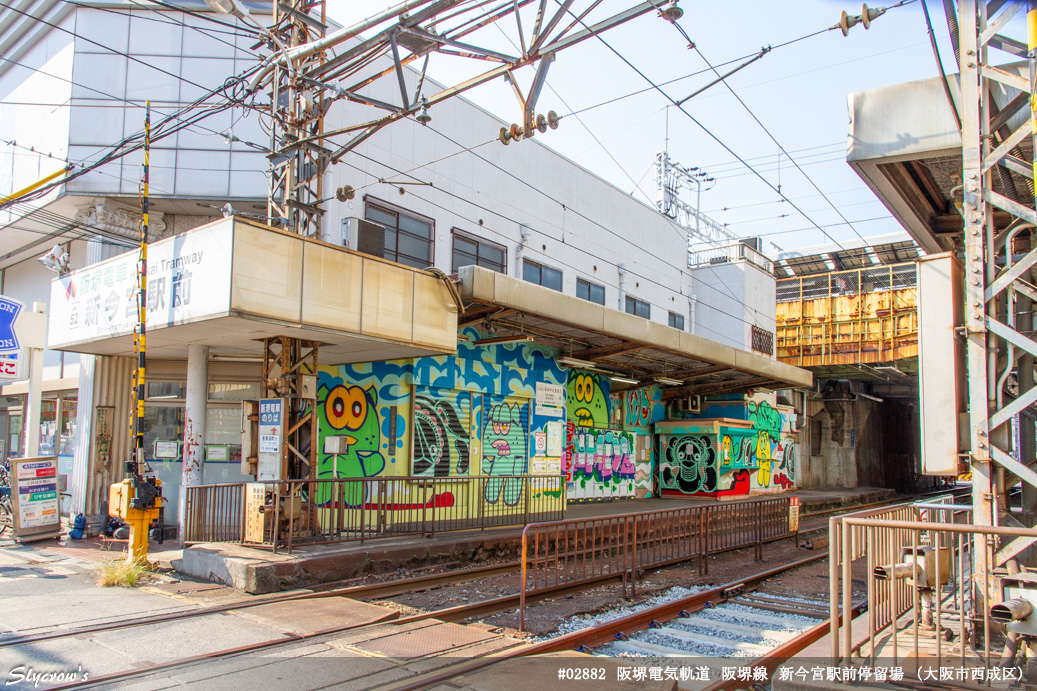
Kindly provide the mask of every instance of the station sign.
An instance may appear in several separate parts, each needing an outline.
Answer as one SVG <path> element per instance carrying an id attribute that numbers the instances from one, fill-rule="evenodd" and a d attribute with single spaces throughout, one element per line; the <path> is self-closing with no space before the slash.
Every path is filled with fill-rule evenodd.
<path id="1" fill-rule="evenodd" d="M 230 272 L 233 237 L 231 224 L 219 227 L 199 229 L 149 244 L 146 318 L 148 330 L 194 321 L 200 318 L 227 313 L 230 296 Z M 53 348 L 105 338 L 132 334 L 138 322 L 138 280 L 140 251 L 134 250 L 54 279 L 51 285 L 50 304 L 52 328 L 48 345 Z"/>
<path id="2" fill-rule="evenodd" d="M 259 400 L 257 480 L 282 480 L 282 443 L 284 428 L 284 416 L 287 405 L 284 400 L 279 398 Z"/>
<path id="3" fill-rule="evenodd" d="M 535 406 L 534 411 L 536 415 L 547 417 L 564 417 L 564 408 L 567 396 L 565 387 L 538 381 L 535 385 Z"/>

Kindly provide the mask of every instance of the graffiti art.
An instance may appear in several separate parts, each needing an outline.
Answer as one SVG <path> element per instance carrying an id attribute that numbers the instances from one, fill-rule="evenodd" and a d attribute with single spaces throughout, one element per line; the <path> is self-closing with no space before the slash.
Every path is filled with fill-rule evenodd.
<path id="1" fill-rule="evenodd" d="M 445 477 L 452 475 L 467 475 L 469 470 L 470 433 L 468 427 L 471 405 L 470 396 L 465 392 L 446 392 L 457 394 L 453 400 L 432 397 L 424 394 L 416 395 L 414 401 L 414 421 L 413 425 L 414 441 L 413 474 L 419 476 Z"/>
<path id="2" fill-rule="evenodd" d="M 566 469 L 569 482 L 568 499 L 575 500 L 614 498 L 633 496 L 636 470 L 634 460 L 634 434 L 630 432 L 574 427 Z"/>
<path id="3" fill-rule="evenodd" d="M 527 435 L 523 417 L 528 416 L 528 404 L 503 402 L 491 404 L 486 413 L 483 431 L 483 451 L 482 472 L 491 477 L 486 483 L 485 500 L 490 503 L 497 503 L 503 495 L 504 504 L 511 506 L 516 505 L 521 497 L 522 487 L 521 479 L 493 477 L 525 474 L 527 467 Z"/>
<path id="4" fill-rule="evenodd" d="M 569 418 L 575 421 L 576 425 L 582 427 L 607 427 L 609 423 L 609 400 L 607 380 L 602 376 L 589 373 L 575 372 L 570 372 L 567 387 L 567 407 Z"/>
<path id="5" fill-rule="evenodd" d="M 663 457 L 661 461 L 661 476 L 664 489 L 676 490 L 690 494 L 701 492 L 711 492 L 717 490 L 717 480 L 716 453 L 708 435 L 676 435 L 670 437 L 663 451 Z"/>
<path id="6" fill-rule="evenodd" d="M 348 386 L 339 384 L 329 390 L 325 400 L 322 424 L 326 436 L 346 437 L 347 453 L 335 455 L 322 454 L 318 469 L 318 477 L 366 477 L 379 474 L 384 467 L 385 461 L 379 449 L 380 440 L 377 409 L 377 394 L 374 388 L 365 389 L 359 386 Z"/>

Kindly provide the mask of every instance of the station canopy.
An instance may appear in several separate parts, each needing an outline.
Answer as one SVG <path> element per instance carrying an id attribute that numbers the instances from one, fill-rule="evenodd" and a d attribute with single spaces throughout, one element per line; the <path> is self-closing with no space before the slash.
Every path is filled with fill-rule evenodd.
<path id="1" fill-rule="evenodd" d="M 148 245 L 146 351 L 149 357 L 186 359 L 189 344 L 206 345 L 223 355 L 262 355 L 264 339 L 281 335 L 320 343 L 319 362 L 337 364 L 455 353 L 458 303 L 449 281 L 442 277 L 232 216 Z M 47 348 L 96 355 L 133 356 L 135 330 L 138 320 L 136 295 L 139 251 L 131 251 L 52 280 Z"/>
<path id="2" fill-rule="evenodd" d="M 759 389 L 803 388 L 812 386 L 812 376 L 809 371 L 783 363 L 771 357 L 716 342 L 690 333 L 480 267 L 470 266 L 459 269 L 460 293 L 466 308 L 458 320 L 459 327 L 474 326 L 491 335 L 477 341 L 482 343 L 528 341 L 560 349 L 560 362 L 569 366 L 612 374 L 639 383 L 630 386 L 651 384 L 661 378 L 668 380 L 663 393 L 664 401 L 691 395 L 715 395 Z"/>

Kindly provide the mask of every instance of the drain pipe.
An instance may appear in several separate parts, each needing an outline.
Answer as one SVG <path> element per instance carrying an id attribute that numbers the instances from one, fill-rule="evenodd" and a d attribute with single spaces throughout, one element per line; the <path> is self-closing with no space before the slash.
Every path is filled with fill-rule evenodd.
<path id="1" fill-rule="evenodd" d="M 529 244 L 531 237 L 531 228 L 524 224 L 520 224 L 520 230 L 521 240 L 516 252 L 516 278 L 523 279 L 523 267 L 525 251 Z"/>
<path id="2" fill-rule="evenodd" d="M 697 297 L 695 294 L 691 294 L 688 299 L 689 305 L 689 333 L 695 334 L 696 330 L 696 319 Z"/>
<path id="3" fill-rule="evenodd" d="M 619 282 L 618 287 L 619 291 L 618 304 L 618 309 L 625 312 L 626 284 L 627 265 L 624 263 L 619 263 L 617 266 L 619 277 Z"/>

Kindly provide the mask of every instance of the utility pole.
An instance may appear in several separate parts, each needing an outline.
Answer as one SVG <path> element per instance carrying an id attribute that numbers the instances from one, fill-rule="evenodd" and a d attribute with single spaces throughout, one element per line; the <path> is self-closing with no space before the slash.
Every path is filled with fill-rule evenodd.
<path id="1" fill-rule="evenodd" d="M 146 559 L 149 541 L 149 530 L 152 522 L 162 516 L 161 482 L 153 476 L 145 476 L 146 467 L 144 442 L 145 428 L 147 279 L 148 275 L 147 253 L 149 236 L 150 112 L 150 100 L 145 107 L 142 184 L 141 194 L 140 257 L 138 268 L 137 314 L 138 320 L 134 335 L 136 365 L 133 380 L 132 411 L 133 442 L 130 459 L 126 461 L 126 479 L 109 487 L 109 512 L 127 522 L 131 528 L 127 549 L 127 560 L 131 562 Z"/>

